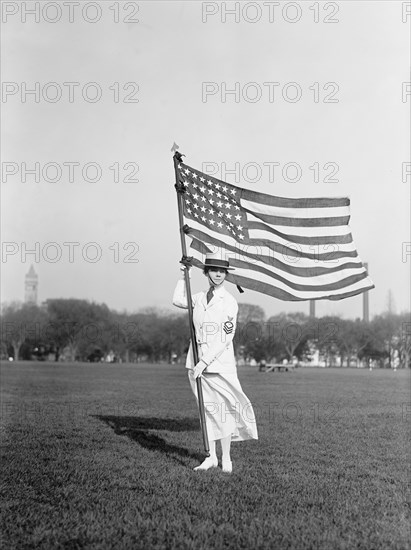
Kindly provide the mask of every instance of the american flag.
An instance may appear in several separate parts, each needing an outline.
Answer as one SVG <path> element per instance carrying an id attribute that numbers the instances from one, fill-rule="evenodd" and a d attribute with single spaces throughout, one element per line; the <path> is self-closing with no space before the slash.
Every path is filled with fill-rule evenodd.
<path id="1" fill-rule="evenodd" d="M 348 223 L 350 218 L 348 198 L 283 198 L 253 191 L 235 186 L 210 176 L 179 161 L 177 173 L 179 186 L 182 191 L 183 213 L 186 234 L 192 239 L 190 247 L 194 266 L 202 268 L 206 253 L 223 251 L 223 259 L 228 259 L 235 271 L 229 272 L 227 280 L 242 287 L 257 291 L 282 300 L 291 301 L 324 299 L 337 300 L 349 297 L 373 289 L 374 285 L 358 256 Z"/>

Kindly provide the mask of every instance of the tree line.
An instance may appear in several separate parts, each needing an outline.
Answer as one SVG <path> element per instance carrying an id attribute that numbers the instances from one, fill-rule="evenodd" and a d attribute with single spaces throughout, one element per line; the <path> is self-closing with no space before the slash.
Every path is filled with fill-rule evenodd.
<path id="1" fill-rule="evenodd" d="M 105 305 L 78 299 L 49 299 L 41 305 L 12 303 L 1 307 L 1 355 L 3 359 L 26 360 L 112 361 L 137 362 L 182 362 L 188 349 L 189 329 L 187 313 L 164 311 L 152 308 L 141 310 L 135 313 L 118 312 L 110 309 Z M 271 362 L 296 361 L 303 364 L 313 364 L 313 358 L 320 356 L 324 366 L 363 366 L 368 365 L 410 367 L 411 339 L 411 323 L 409 313 L 396 314 L 388 313 L 376 316 L 370 322 L 342 319 L 335 316 L 312 318 L 302 313 L 278 314 L 267 319 L 263 308 L 250 304 L 240 304 L 234 343 L 238 361 L 247 362 L 251 360 Z"/>

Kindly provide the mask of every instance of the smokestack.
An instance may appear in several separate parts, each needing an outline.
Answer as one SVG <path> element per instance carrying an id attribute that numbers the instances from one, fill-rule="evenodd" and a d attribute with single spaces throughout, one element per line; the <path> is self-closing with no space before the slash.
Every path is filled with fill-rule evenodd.
<path id="1" fill-rule="evenodd" d="M 367 291 L 363 293 L 363 321 L 368 322 L 369 322 L 369 291 Z M 364 263 L 364 266 L 368 273 L 368 263 Z"/>
<path id="2" fill-rule="evenodd" d="M 315 318 L 315 300 L 310 300 L 309 303 L 309 314 L 310 318 Z"/>

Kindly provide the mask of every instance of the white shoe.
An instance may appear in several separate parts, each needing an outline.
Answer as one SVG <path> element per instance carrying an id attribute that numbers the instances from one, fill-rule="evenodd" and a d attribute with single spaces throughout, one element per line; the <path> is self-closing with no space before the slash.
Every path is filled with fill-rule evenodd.
<path id="1" fill-rule="evenodd" d="M 223 461 L 222 462 L 222 471 L 226 473 L 232 473 L 232 461 L 230 460 L 225 460 Z"/>
<path id="2" fill-rule="evenodd" d="M 213 467 L 217 467 L 218 466 L 218 462 L 217 457 L 207 457 L 200 465 L 194 468 L 195 471 L 202 470 L 207 470 Z"/>

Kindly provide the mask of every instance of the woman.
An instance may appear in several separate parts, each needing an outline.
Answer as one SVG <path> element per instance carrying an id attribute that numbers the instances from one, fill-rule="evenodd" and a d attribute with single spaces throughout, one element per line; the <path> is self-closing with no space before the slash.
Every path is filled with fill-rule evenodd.
<path id="1" fill-rule="evenodd" d="M 222 453 L 222 468 L 224 472 L 232 473 L 232 463 L 230 453 L 231 442 L 258 438 L 254 412 L 250 402 L 244 393 L 238 380 L 233 345 L 238 307 L 236 300 L 224 287 L 224 282 L 230 267 L 228 261 L 219 259 L 216 254 L 208 254 L 205 259 L 204 272 L 208 279 L 209 290 L 192 295 L 193 309 L 193 319 L 198 349 L 199 362 L 194 364 L 191 342 L 187 358 L 186 365 L 192 390 L 197 400 L 196 378 L 201 376 L 210 454 L 195 470 L 207 470 L 218 465 L 216 450 L 216 441 L 220 441 Z M 182 308 L 188 308 L 184 279 L 184 272 L 186 268 L 182 266 L 183 280 L 178 281 L 173 298 L 173 304 Z"/>

